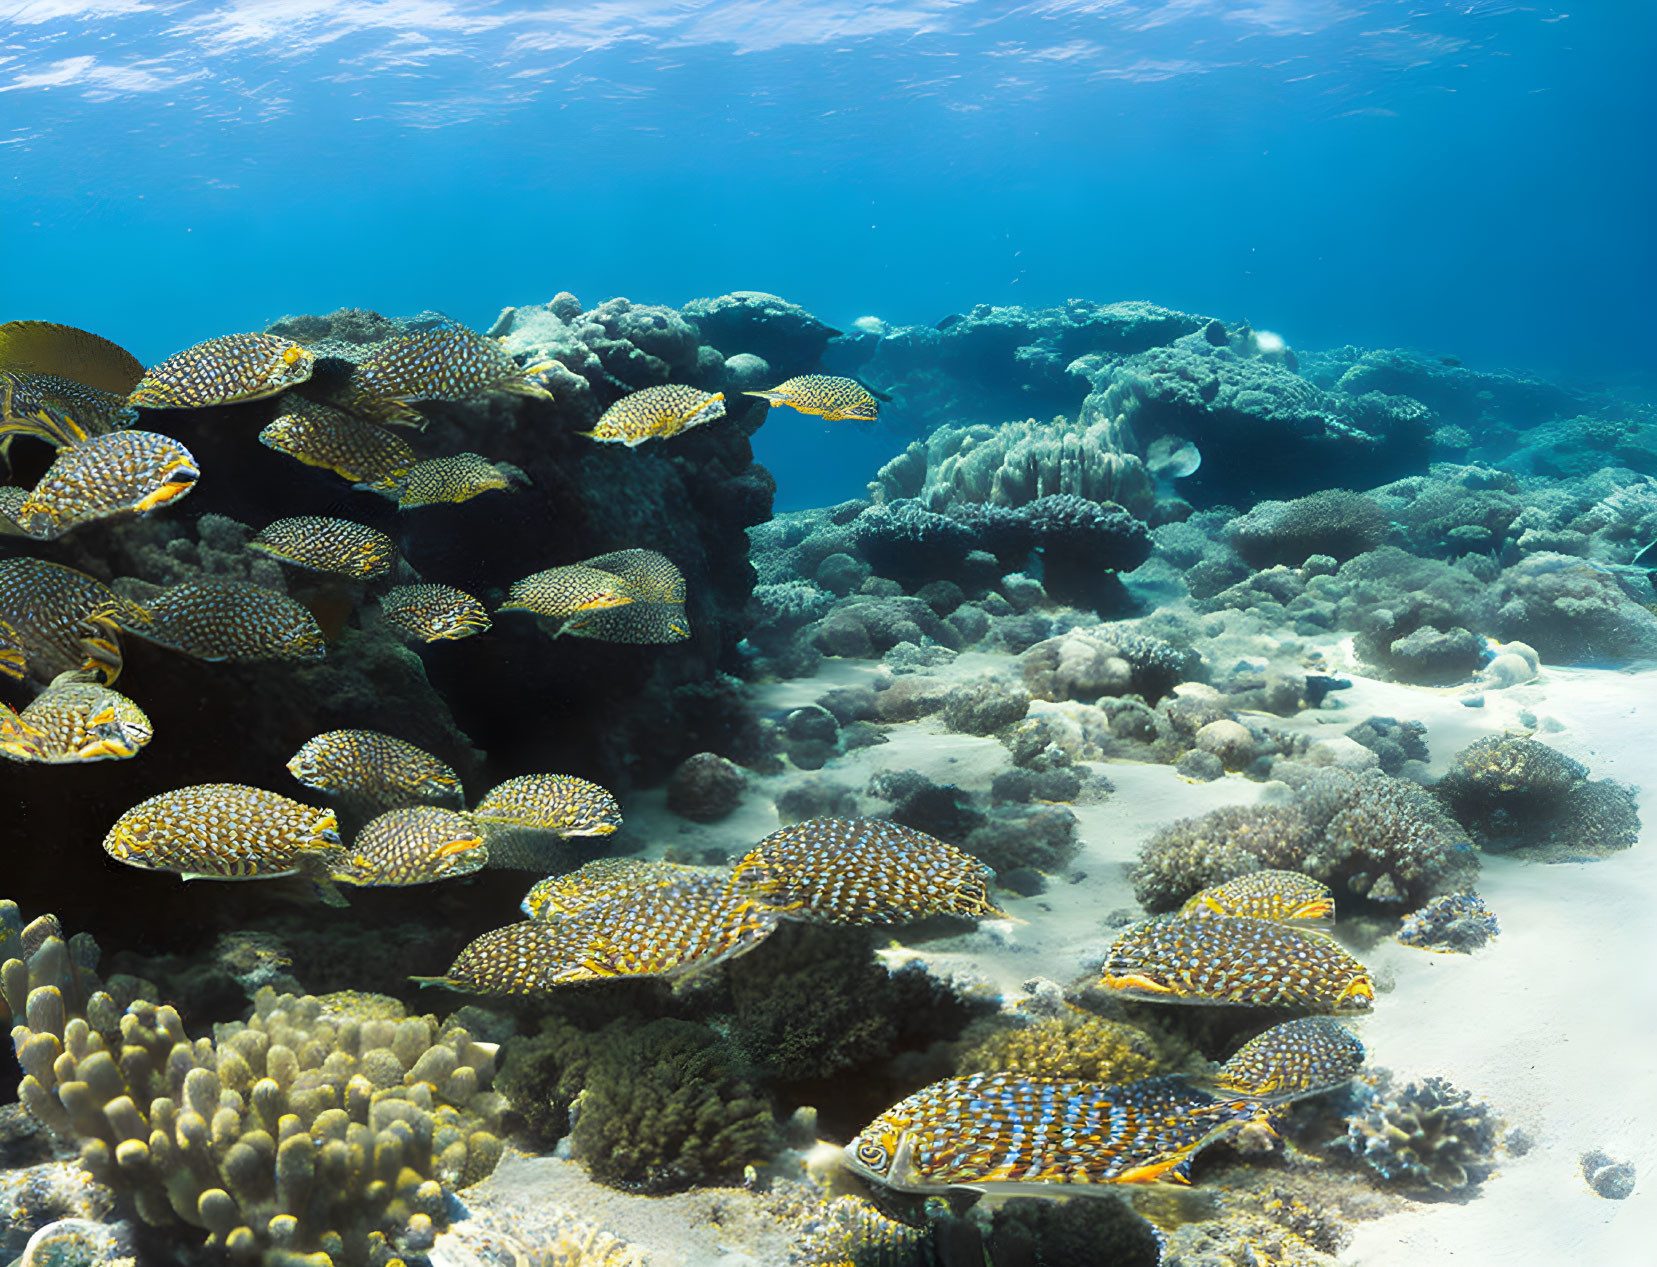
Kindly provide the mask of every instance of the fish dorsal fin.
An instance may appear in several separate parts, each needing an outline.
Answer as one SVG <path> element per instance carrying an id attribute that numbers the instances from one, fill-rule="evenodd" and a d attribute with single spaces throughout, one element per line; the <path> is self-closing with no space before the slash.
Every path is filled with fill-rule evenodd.
<path id="1" fill-rule="evenodd" d="M 125 398 L 144 375 L 144 368 L 137 358 L 110 340 L 75 327 L 49 321 L 23 320 L 0 324 L 0 367 L 49 374 Z"/>

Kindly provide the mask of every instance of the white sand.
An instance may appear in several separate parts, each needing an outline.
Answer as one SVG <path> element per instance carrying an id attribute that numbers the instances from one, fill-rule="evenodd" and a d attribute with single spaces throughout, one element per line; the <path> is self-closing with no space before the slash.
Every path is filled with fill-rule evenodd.
<path id="1" fill-rule="evenodd" d="M 1436 774 L 1460 748 L 1484 734 L 1522 727 L 1588 765 L 1593 778 L 1610 777 L 1643 788 L 1641 844 L 1603 862 L 1551 865 L 1488 856 L 1478 888 L 1502 922 L 1502 936 L 1476 956 L 1437 955 L 1385 941 L 1365 954 L 1383 988 L 1373 1014 L 1355 1022 L 1373 1061 L 1407 1078 L 1439 1074 L 1492 1106 L 1533 1142 L 1528 1155 L 1508 1158 L 1472 1201 L 1415 1203 L 1404 1213 L 1361 1225 L 1341 1261 L 1368 1267 L 1593 1264 L 1597 1267 L 1657 1264 L 1657 1094 L 1652 1055 L 1657 1022 L 1657 834 L 1652 790 L 1657 787 L 1657 673 L 1547 668 L 1536 682 L 1485 694 L 1483 708 L 1465 707 L 1461 693 L 1384 684 L 1346 672 L 1353 689 L 1332 693 L 1323 708 L 1271 724 L 1329 739 L 1372 714 L 1425 722 Z M 1117 788 L 1106 801 L 1076 806 L 1082 849 L 1071 869 L 1086 876 L 1076 884 L 1057 878 L 1044 895 L 1005 902 L 1020 924 L 989 920 L 975 934 L 887 951 L 889 964 L 919 956 L 939 975 L 1014 1002 L 1033 978 L 1070 983 L 1098 961 L 1115 931 L 1107 916 L 1136 909 L 1126 871 L 1144 840 L 1166 822 L 1229 804 L 1252 803 L 1281 790 L 1232 775 L 1208 784 L 1189 783 L 1168 766 L 1113 762 L 1096 766 Z M 979 793 L 1010 762 L 1000 742 L 945 732 L 935 718 L 890 728 L 888 742 L 835 759 L 817 777 L 862 791 L 875 771 L 908 769 Z M 737 853 L 779 825 L 770 798 L 803 776 L 755 779 L 743 808 L 729 820 L 702 828 L 668 814 L 661 791 L 630 799 L 629 820 L 660 848 L 712 846 Z M 829 661 L 817 677 L 761 688 L 760 708 L 778 713 L 813 701 L 835 686 L 872 682 L 880 668 L 868 663 Z M 1626 1202 L 1599 1198 L 1581 1177 L 1580 1156 L 1595 1147 L 1637 1167 L 1639 1186 Z M 938 672 L 957 680 L 1018 670 L 1009 657 L 968 654 Z M 1348 660 L 1339 647 L 1329 649 L 1333 664 Z"/>

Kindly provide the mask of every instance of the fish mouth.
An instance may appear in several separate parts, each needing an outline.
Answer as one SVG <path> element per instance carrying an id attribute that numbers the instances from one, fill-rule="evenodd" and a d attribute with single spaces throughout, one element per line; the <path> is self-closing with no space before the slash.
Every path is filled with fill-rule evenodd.
<path id="1" fill-rule="evenodd" d="M 145 514 L 189 492 L 200 475 L 199 471 L 189 466 L 179 466 L 169 471 L 160 485 L 137 503 L 134 509 L 137 514 Z"/>

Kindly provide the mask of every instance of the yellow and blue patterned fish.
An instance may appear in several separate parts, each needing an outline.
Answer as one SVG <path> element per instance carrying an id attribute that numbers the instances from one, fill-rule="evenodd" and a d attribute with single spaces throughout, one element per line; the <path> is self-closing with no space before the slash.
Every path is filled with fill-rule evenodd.
<path id="1" fill-rule="evenodd" d="M 274 521 L 259 532 L 246 544 L 249 550 L 307 570 L 364 579 L 387 575 L 396 564 L 399 555 L 395 542 L 384 533 L 353 521 L 325 516 L 301 516 Z"/>
<path id="2" fill-rule="evenodd" d="M 762 398 L 773 406 L 788 406 L 802 413 L 819 416 L 829 421 L 849 420 L 871 422 L 878 418 L 879 402 L 871 392 L 854 379 L 813 374 L 794 377 L 769 390 L 746 391 L 742 394 Z"/>
<path id="3" fill-rule="evenodd" d="M 153 737 L 152 723 L 136 703 L 80 671 L 61 675 L 19 713 L 12 715 L 0 729 L 0 753 L 14 760 L 48 764 L 77 764 L 106 760 L 124 760 L 137 755 Z"/>
<path id="4" fill-rule="evenodd" d="M 379 421 L 402 422 L 424 427 L 424 419 L 409 404 L 416 401 L 467 402 L 494 391 L 550 399 L 535 373 L 539 367 L 522 368 L 497 342 L 454 323 L 395 336 L 378 344 L 358 364 L 351 380 L 357 394 L 348 402 L 352 411 Z"/>
<path id="5" fill-rule="evenodd" d="M 53 540 L 80 525 L 119 516 L 141 517 L 190 493 L 200 473 L 192 453 L 177 440 L 152 432 L 130 429 L 92 436 L 61 448 L 49 469 L 18 509 L 14 519 L 21 531 L 42 540 Z"/>
<path id="6" fill-rule="evenodd" d="M 412 447 L 394 432 L 334 408 L 294 396 L 285 410 L 259 433 L 260 443 L 307 465 L 325 469 L 363 488 L 394 493 L 418 460 Z"/>
<path id="7" fill-rule="evenodd" d="M 304 786 L 327 793 L 359 797 L 387 809 L 427 801 L 448 801 L 458 799 L 462 792 L 460 778 L 447 764 L 411 743 L 377 731 L 342 728 L 317 735 L 305 743 L 287 763 L 288 772 Z"/>
<path id="8" fill-rule="evenodd" d="M 456 640 L 487 631 L 492 625 L 484 605 L 467 593 L 446 585 L 423 583 L 391 588 L 380 598 L 379 607 L 382 620 L 396 630 L 424 642 Z"/>
<path id="9" fill-rule="evenodd" d="M 1190 1160 L 1203 1148 L 1255 1119 L 1257 1105 L 1215 1099 L 1178 1078 L 1164 1077 L 1110 1085 L 997 1073 L 947 1079 L 930 1085 L 882 1113 L 843 1150 L 850 1168 L 885 1186 L 902 1192 L 933 1193 L 955 1188 L 1007 1194 L 1064 1195 L 1109 1185 L 1183 1179 Z"/>
<path id="10" fill-rule="evenodd" d="M 275 395 L 310 378 L 315 362 L 314 354 L 289 339 L 266 333 L 244 333 L 216 337 L 180 351 L 146 372 L 126 399 L 126 412 L 138 409 L 187 409 L 211 407 L 256 400 Z"/>
<path id="11" fill-rule="evenodd" d="M 521 903 L 521 909 L 529 918 L 549 921 L 578 913 L 619 893 L 636 891 L 651 885 L 670 883 L 682 877 L 690 869 L 673 863 L 633 858 L 603 858 L 591 861 L 571 872 L 542 879 L 531 888 Z"/>
<path id="12" fill-rule="evenodd" d="M 411 886 L 466 875 L 487 864 L 487 847 L 470 816 L 434 806 L 413 806 L 389 810 L 368 822 L 335 861 L 330 877 L 335 881 L 361 887 Z"/>
<path id="13" fill-rule="evenodd" d="M 1111 946 L 1102 971 L 1101 987 L 1126 996 L 1153 1002 L 1266 1007 L 1296 1007 L 1328 1012 L 1362 1011 L 1371 1007 L 1375 992 L 1367 969 L 1330 938 L 1277 922 L 1238 916 L 1223 918 L 1191 918 L 1163 916 L 1128 927 Z"/>
<path id="14" fill-rule="evenodd" d="M 21 681 L 27 674 L 27 658 L 22 639 L 15 628 L 6 621 L 0 620 L 0 674 Z"/>
<path id="15" fill-rule="evenodd" d="M 1365 1049 L 1357 1037 L 1339 1023 L 1326 1017 L 1305 1017 L 1274 1026 L 1248 1042 L 1214 1072 L 1209 1081 L 1223 1093 L 1274 1105 L 1330 1091 L 1345 1084 L 1359 1073 L 1365 1058 Z"/>
<path id="16" fill-rule="evenodd" d="M 498 612 L 526 612 L 558 619 L 566 619 L 579 613 L 609 609 L 638 601 L 643 597 L 633 585 L 613 573 L 590 566 L 575 564 L 546 569 L 514 582 Z"/>
<path id="17" fill-rule="evenodd" d="M 399 511 L 438 504 L 460 504 L 491 491 L 510 491 L 514 485 L 511 474 L 477 454 L 468 452 L 419 462 L 407 470 L 396 487 Z"/>
<path id="18" fill-rule="evenodd" d="M 682 604 L 650 601 L 646 600 L 615 607 L 580 612 L 565 620 L 558 628 L 554 636 L 569 635 L 620 644 L 639 645 L 666 644 L 687 640 L 691 635 L 691 629 Z"/>
<path id="19" fill-rule="evenodd" d="M 1005 916 L 988 897 L 993 871 L 973 856 L 916 829 L 877 818 L 818 818 L 786 826 L 768 836 L 736 863 L 733 884 L 793 918 L 834 924 L 889 924 L 943 914 L 966 916 Z"/>
<path id="20" fill-rule="evenodd" d="M 1329 927 L 1333 925 L 1334 897 L 1328 886 L 1299 872 L 1280 870 L 1262 870 L 1245 874 L 1197 893 L 1185 903 L 1180 912 L 1184 917 L 1243 916 L 1311 927 Z"/>
<path id="21" fill-rule="evenodd" d="M 121 623 L 123 627 L 145 639 L 205 661 L 285 659 L 310 660 L 323 658 L 326 648 L 323 632 L 309 611 L 285 595 L 247 582 L 202 580 L 179 584 L 164 590 L 148 602 L 148 624 Z"/>
<path id="22" fill-rule="evenodd" d="M 316 867 L 325 875 L 340 850 L 337 819 L 332 813 L 262 789 L 238 784 L 204 784 L 182 788 L 152 797 L 123 814 L 106 836 L 103 847 L 112 858 L 137 868 L 175 872 L 185 879 L 254 879 L 299 874 Z"/>
<path id="23" fill-rule="evenodd" d="M 489 995 L 521 996 L 548 993 L 555 987 L 551 975 L 563 964 L 563 954 L 560 929 L 554 924 L 539 920 L 527 920 L 482 934 L 466 945 L 442 977 L 411 977 L 412 982 Z"/>
<path id="24" fill-rule="evenodd" d="M 666 556 L 656 551 L 640 548 L 633 548 L 612 552 L 581 561 L 579 565 L 614 575 L 629 584 L 644 601 L 667 604 L 683 604 L 688 596 L 685 579 L 679 568 Z"/>
<path id="25" fill-rule="evenodd" d="M 71 326 L 44 321 L 22 320 L 0 324 L 0 470 L 13 440 L 19 436 L 33 436 L 57 447 L 111 431 L 128 393 L 142 376 L 143 367 L 132 355 L 109 340 Z"/>
<path id="26" fill-rule="evenodd" d="M 121 597 L 93 577 L 67 566 L 29 557 L 0 558 L 0 619 L 11 628 L 11 645 L 24 654 L 29 672 L 45 682 L 96 662 L 112 685 L 120 664 L 120 649 L 110 620 L 118 620 L 123 628 L 142 630 L 151 622 L 146 608 Z"/>
<path id="27" fill-rule="evenodd" d="M 723 393 L 710 393 L 684 384 L 668 384 L 646 388 L 623 397 L 608 408 L 590 431 L 578 433 L 599 441 L 620 443 L 632 449 L 649 440 L 671 438 L 691 428 L 726 416 Z"/>
<path id="28" fill-rule="evenodd" d="M 491 789 L 470 812 L 480 822 L 553 832 L 566 837 L 602 836 L 614 833 L 622 824 L 620 807 L 614 796 L 600 785 L 574 776 L 558 774 L 536 774 L 511 778 Z"/>

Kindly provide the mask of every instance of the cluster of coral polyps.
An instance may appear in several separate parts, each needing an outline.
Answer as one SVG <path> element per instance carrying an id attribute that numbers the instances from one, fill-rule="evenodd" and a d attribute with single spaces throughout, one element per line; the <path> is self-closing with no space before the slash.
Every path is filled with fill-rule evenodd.
<path id="1" fill-rule="evenodd" d="M 79 1143 L 83 1167 L 148 1226 L 199 1228 L 209 1248 L 252 1259 L 270 1250 L 325 1255 L 312 1263 L 382 1264 L 405 1252 L 427 1249 L 446 1220 L 447 1190 L 487 1176 L 499 1158 L 498 1119 L 505 1102 L 491 1089 L 495 1049 L 429 1017 L 407 1017 L 397 1002 L 375 996 L 280 996 L 262 989 L 249 1022 L 217 1026 L 214 1038 L 190 1040 L 175 1009 L 138 1001 L 123 1011 L 94 978 L 96 948 L 80 937 L 66 944 L 54 917 L 45 916 L 24 927 L 15 904 L 0 901 L 0 981 L 15 1024 L 12 1036 L 24 1074 L 19 1094 L 26 1108 L 63 1141 Z"/>

